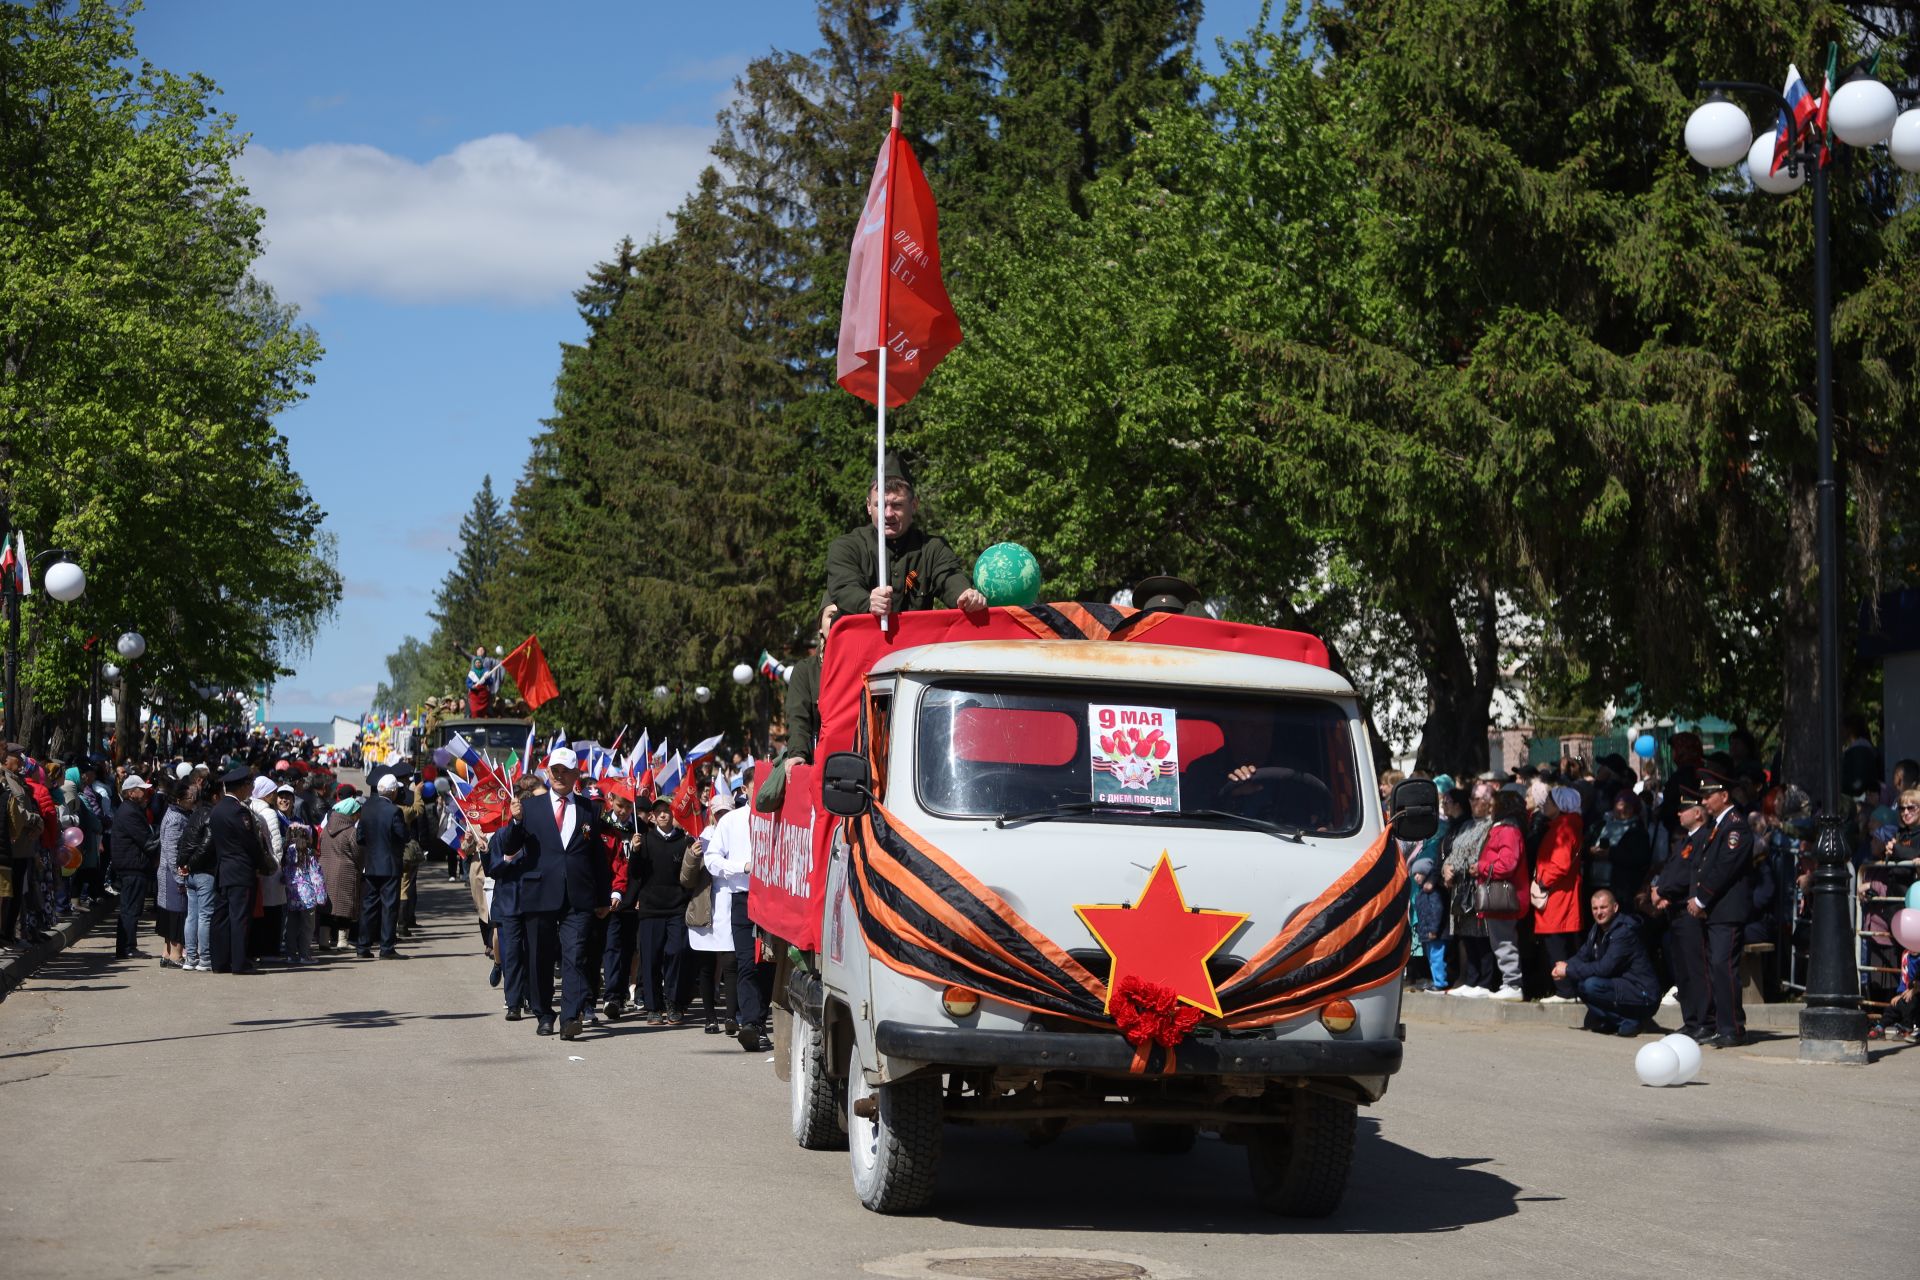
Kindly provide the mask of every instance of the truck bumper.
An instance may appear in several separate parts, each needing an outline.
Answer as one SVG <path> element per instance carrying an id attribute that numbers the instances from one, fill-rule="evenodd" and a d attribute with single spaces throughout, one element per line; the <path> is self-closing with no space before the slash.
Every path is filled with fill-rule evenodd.
<path id="1" fill-rule="evenodd" d="M 875 1048 L 889 1057 L 943 1065 L 1090 1071 L 1122 1075 L 1129 1074 L 1137 1051 L 1118 1033 L 1071 1033 L 1036 1031 L 997 1031 L 966 1028 L 923 1027 L 882 1020 L 874 1030 Z M 1334 1040 L 1196 1037 L 1177 1049 L 1174 1076 L 1384 1077 L 1399 1071 L 1404 1048 L 1401 1040 Z"/>

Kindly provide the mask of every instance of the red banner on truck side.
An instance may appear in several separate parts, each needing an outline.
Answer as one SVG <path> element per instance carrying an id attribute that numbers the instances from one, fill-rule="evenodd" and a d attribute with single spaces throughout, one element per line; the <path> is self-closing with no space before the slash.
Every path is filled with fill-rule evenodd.
<path id="1" fill-rule="evenodd" d="M 752 860 L 748 909 L 751 920 L 769 933 L 807 951 L 819 950 L 822 899 L 833 826 L 837 820 L 819 806 L 819 770 L 814 765 L 796 764 L 789 771 L 782 809 L 769 814 L 752 809 L 749 819 Z M 758 763 L 748 797 L 756 796 L 772 770 L 769 762 Z"/>

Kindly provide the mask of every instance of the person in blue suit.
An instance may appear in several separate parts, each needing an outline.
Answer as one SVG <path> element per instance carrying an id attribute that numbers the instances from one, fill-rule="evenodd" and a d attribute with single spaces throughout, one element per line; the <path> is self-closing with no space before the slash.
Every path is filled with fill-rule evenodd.
<path id="1" fill-rule="evenodd" d="M 575 751 L 561 746 L 547 757 L 549 784 L 545 795 L 512 798 L 510 823 L 502 829 L 501 861 L 519 880 L 519 905 L 525 928 L 531 994 L 539 1035 L 554 1034 L 553 981 L 556 962 L 560 970 L 562 994 L 559 1034 L 568 1041 L 579 1036 L 593 988 L 588 952 L 592 920 L 605 917 L 613 907 L 611 870 L 600 835 L 626 836 L 604 820 L 593 801 L 577 793 L 579 762 Z"/>
<path id="2" fill-rule="evenodd" d="M 489 916 L 494 926 L 496 950 L 501 969 L 506 1021 L 521 1020 L 533 1005 L 528 965 L 526 929 L 520 899 L 520 872 L 530 863 L 524 859 L 508 860 L 504 846 L 508 826 L 502 826 L 488 837 L 484 868 L 494 884 Z M 514 780 L 514 795 L 522 799 L 547 795 L 537 776 L 528 774 Z"/>
<path id="3" fill-rule="evenodd" d="M 373 796 L 364 803 L 358 816 L 357 839 L 363 858 L 364 889 L 362 893 L 358 955 L 370 958 L 375 940 L 379 941 L 381 959 L 401 958 L 396 945 L 405 847 L 410 837 L 402 814 L 394 799 L 400 781 L 391 772 L 380 777 Z"/>

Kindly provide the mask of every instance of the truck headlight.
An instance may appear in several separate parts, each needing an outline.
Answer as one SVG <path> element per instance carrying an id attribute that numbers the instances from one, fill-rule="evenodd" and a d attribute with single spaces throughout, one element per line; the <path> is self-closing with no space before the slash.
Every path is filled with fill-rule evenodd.
<path id="1" fill-rule="evenodd" d="M 1350 1001 L 1343 999 L 1337 999 L 1323 1006 L 1320 1012 L 1320 1019 L 1328 1031 L 1338 1034 L 1351 1030 L 1356 1021 L 1356 1010 Z"/>
<path id="2" fill-rule="evenodd" d="M 962 1019 L 972 1014 L 975 1010 L 980 998 L 978 993 L 959 985 L 949 985 L 944 989 L 942 997 L 942 1007 L 947 1015 L 956 1019 Z"/>

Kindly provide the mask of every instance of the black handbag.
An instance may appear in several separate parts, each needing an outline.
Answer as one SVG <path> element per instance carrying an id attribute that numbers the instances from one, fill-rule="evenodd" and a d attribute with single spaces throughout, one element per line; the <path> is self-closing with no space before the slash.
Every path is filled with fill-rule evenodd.
<path id="1" fill-rule="evenodd" d="M 1510 880 L 1502 877 L 1478 882 L 1476 889 L 1475 912 L 1484 918 L 1517 918 L 1522 912 L 1516 888 Z"/>

